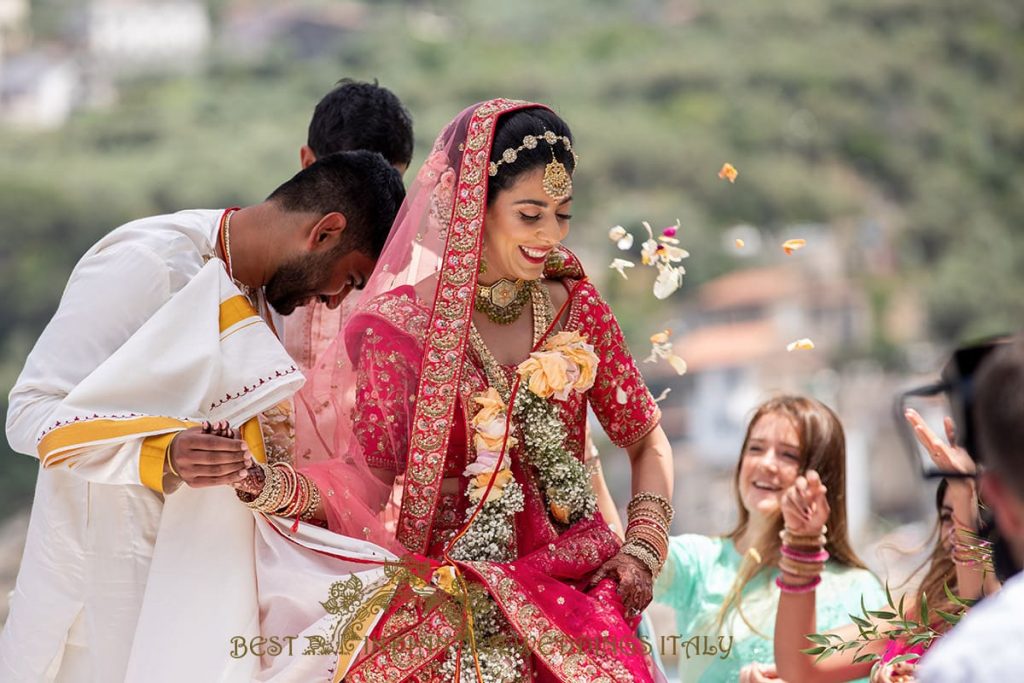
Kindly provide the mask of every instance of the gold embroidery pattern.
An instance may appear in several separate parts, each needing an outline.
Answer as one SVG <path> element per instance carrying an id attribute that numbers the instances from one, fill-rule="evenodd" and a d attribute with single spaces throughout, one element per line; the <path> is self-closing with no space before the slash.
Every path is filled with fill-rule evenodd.
<path id="1" fill-rule="evenodd" d="M 369 327 L 364 336 L 356 372 L 356 398 L 352 411 L 353 432 L 362 449 L 367 464 L 400 473 L 406 469 L 404 459 L 409 430 L 408 418 L 412 412 L 408 403 L 414 394 L 415 370 L 405 356 L 397 351 L 383 348 L 384 338 Z"/>
<path id="2" fill-rule="evenodd" d="M 430 323 L 425 331 L 424 352 L 416 398 L 405 490 L 397 530 L 398 539 L 411 551 L 425 552 L 436 507 L 456 402 L 459 372 L 467 341 L 469 319 L 477 273 L 476 255 L 483 227 L 483 214 L 486 195 L 486 170 L 495 123 L 500 115 L 529 106 L 526 102 L 499 99 L 484 103 L 474 111 L 469 122 L 455 195 L 456 199 Z"/>
<path id="3" fill-rule="evenodd" d="M 295 439 L 295 431 L 292 400 L 287 399 L 265 411 L 258 417 L 266 450 L 266 463 L 271 464 L 282 462 L 292 462 Z"/>
<path id="4" fill-rule="evenodd" d="M 515 578 L 500 565 L 470 562 L 466 564 L 480 575 L 489 591 L 501 607 L 518 635 L 528 643 L 540 644 L 531 651 L 563 681 L 578 683 L 616 683 L 634 681 L 634 677 L 614 656 L 603 653 L 599 650 L 585 651 L 578 648 L 570 635 L 561 630 L 536 606 L 525 597 L 526 593 Z"/>
<path id="5" fill-rule="evenodd" d="M 617 322 L 609 306 L 590 282 L 582 282 L 575 293 L 579 300 L 578 326 L 590 339 L 600 360 L 595 384 L 588 393 L 588 400 L 611 441 L 620 447 L 624 448 L 638 441 L 649 433 L 660 422 L 661 413 L 629 351 Z M 618 403 L 616 396 L 618 388 L 622 388 L 628 398 L 624 405 Z"/>
<path id="6" fill-rule="evenodd" d="M 378 316 L 400 330 L 407 332 L 418 342 L 422 342 L 429 322 L 430 311 L 426 309 L 421 301 L 411 292 L 399 291 L 387 292 L 375 298 L 366 305 L 363 314 Z"/>
<path id="7" fill-rule="evenodd" d="M 350 683 L 378 683 L 382 681 L 401 681 L 405 682 L 434 680 L 430 665 L 447 651 L 464 630 L 464 618 L 461 606 L 451 599 L 444 599 L 410 628 L 380 642 L 377 649 L 355 665 L 344 679 Z"/>

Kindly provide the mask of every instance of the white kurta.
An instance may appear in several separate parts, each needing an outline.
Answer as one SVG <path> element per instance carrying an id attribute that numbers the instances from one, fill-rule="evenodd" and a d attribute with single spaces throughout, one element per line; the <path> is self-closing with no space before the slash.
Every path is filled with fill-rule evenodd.
<path id="1" fill-rule="evenodd" d="M 123 680 L 149 571 L 164 498 L 141 484 L 139 462 L 142 438 L 96 448 L 73 469 L 40 469 L 26 546 L 5 630 L 0 636 L 0 681 L 64 680 L 113 682 Z M 10 395 L 7 426 L 8 442 L 19 452 L 36 456 L 38 441 L 66 396 L 119 348 L 201 270 L 206 260 L 213 255 L 220 210 L 197 210 L 133 221 L 110 233 L 85 254 L 72 273 L 58 309 L 29 356 L 24 369 Z"/>
<path id="2" fill-rule="evenodd" d="M 1024 656 L 1020 644 L 1024 638 L 1024 573 L 1018 573 L 1006 582 L 999 593 L 986 598 L 968 612 L 953 630 L 938 640 L 924 656 L 915 677 L 922 683 L 969 683 L 982 681 L 1007 683 L 1020 680 L 1024 671 Z"/>

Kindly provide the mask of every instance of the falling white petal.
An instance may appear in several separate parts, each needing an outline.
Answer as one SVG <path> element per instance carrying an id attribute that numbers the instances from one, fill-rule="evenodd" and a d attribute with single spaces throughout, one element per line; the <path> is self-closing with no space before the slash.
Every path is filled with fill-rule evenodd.
<path id="1" fill-rule="evenodd" d="M 624 259 L 617 258 L 612 261 L 609 267 L 612 269 L 617 271 L 624 279 L 629 279 L 625 272 L 625 268 L 631 268 L 636 267 L 634 263 Z"/>
<path id="2" fill-rule="evenodd" d="M 683 274 L 680 269 L 669 266 L 662 266 L 658 276 L 654 284 L 653 291 L 655 297 L 660 300 L 666 299 L 682 285 Z"/>
<path id="3" fill-rule="evenodd" d="M 787 351 L 791 352 L 795 350 L 811 350 L 815 348 L 814 342 L 809 338 L 802 338 L 793 342 L 792 342 L 787 345 Z"/>

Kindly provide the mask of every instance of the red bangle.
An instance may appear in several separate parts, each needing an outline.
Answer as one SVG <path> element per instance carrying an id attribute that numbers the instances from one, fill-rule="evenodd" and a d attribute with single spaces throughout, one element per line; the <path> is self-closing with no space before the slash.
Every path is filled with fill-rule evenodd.
<path id="1" fill-rule="evenodd" d="M 795 585 L 789 584 L 783 581 L 781 576 L 776 577 L 775 582 L 780 591 L 793 594 L 800 594 L 814 591 L 822 581 L 820 574 L 807 584 L 801 585 Z"/>
<path id="2" fill-rule="evenodd" d="M 796 549 L 788 545 L 783 544 L 780 549 L 780 553 L 784 556 L 796 561 L 806 563 L 822 563 L 827 561 L 831 555 L 824 549 L 814 553 L 805 552 Z"/>

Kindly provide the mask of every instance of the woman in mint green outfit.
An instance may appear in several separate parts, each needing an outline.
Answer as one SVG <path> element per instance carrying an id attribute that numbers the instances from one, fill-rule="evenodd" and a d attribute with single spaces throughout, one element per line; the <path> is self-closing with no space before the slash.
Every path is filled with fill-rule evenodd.
<path id="1" fill-rule="evenodd" d="M 851 613 L 859 613 L 862 595 L 866 605 L 882 604 L 885 596 L 879 580 L 867 570 L 851 548 L 847 535 L 845 492 L 845 439 L 841 423 L 831 410 L 814 399 L 796 396 L 780 396 L 760 405 L 748 427 L 735 477 L 735 488 L 739 505 L 739 522 L 726 536 L 715 537 L 687 534 L 671 538 L 668 559 L 655 585 L 655 601 L 673 608 L 676 616 L 676 634 L 661 634 L 661 651 L 678 654 L 680 682 L 738 681 L 742 666 L 754 662 L 765 663 L 773 661 L 773 633 L 780 589 L 775 584 L 782 526 L 780 503 L 783 492 L 807 469 L 816 469 L 826 487 L 831 513 L 827 524 L 827 549 L 830 555 L 818 587 L 817 623 L 822 631 L 849 622 Z"/>

